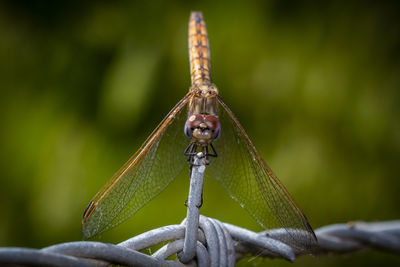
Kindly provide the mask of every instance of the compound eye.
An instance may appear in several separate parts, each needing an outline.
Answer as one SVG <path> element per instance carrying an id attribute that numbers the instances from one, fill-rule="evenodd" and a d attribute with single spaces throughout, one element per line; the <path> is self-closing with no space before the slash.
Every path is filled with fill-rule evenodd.
<path id="1" fill-rule="evenodd" d="M 203 121 L 203 117 L 199 114 L 194 114 L 196 115 L 191 115 L 187 120 L 185 124 L 184 131 L 185 135 L 189 138 L 192 138 L 194 129 L 196 129 Z"/>
<path id="2" fill-rule="evenodd" d="M 188 124 L 185 124 L 184 131 L 185 135 L 189 138 L 192 138 L 193 134 L 193 130 L 195 129 L 191 128 Z"/>
<path id="3" fill-rule="evenodd" d="M 221 133 L 221 131 L 219 127 L 218 129 L 213 131 L 212 139 L 214 140 L 218 139 Z"/>
<path id="4" fill-rule="evenodd" d="M 213 140 L 217 139 L 220 135 L 220 131 L 221 129 L 219 121 L 217 117 L 212 115 L 208 115 L 207 117 L 206 115 L 205 121 L 208 127 L 212 132 L 212 140 Z"/>

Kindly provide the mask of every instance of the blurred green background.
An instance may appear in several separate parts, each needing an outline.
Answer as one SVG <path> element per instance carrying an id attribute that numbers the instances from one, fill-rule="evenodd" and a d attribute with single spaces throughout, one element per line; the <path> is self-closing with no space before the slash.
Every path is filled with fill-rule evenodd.
<path id="1" fill-rule="evenodd" d="M 187 45 L 187 23 L 191 10 L 202 11 L 206 21 L 211 45 L 213 82 L 219 87 L 221 95 L 236 114 L 264 158 L 287 188 L 315 228 L 328 224 L 355 220 L 380 221 L 400 218 L 399 172 L 400 136 L 400 34 L 399 21 L 400 5 L 398 1 L 246 1 L 151 1 L 139 3 L 131 1 L 26 1 L 1 1 L 0 11 L 0 246 L 21 246 L 38 248 L 56 243 L 80 240 L 80 220 L 87 203 L 101 187 L 136 150 L 169 110 L 187 91 L 190 85 Z M 188 192 L 188 177 L 179 177 L 159 196 L 125 223 L 96 239 L 105 242 L 119 242 L 144 231 L 165 225 L 179 223 L 187 214 L 183 204 Z M 206 181 L 202 213 L 255 230 L 262 230 L 223 190 L 215 181 Z M 316 266 L 400 264 L 399 256 L 377 252 L 366 251 L 344 256 L 302 257 L 293 265 Z M 290 265 L 280 260 L 250 259 L 242 260 L 242 265 Z"/>

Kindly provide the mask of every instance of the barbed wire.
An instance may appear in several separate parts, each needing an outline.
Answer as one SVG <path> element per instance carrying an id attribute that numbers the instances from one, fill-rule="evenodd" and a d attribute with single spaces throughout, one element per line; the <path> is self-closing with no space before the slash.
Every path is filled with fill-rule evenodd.
<path id="1" fill-rule="evenodd" d="M 310 252 L 302 251 L 280 240 L 290 240 L 292 230 L 299 236 L 299 229 L 273 229 L 258 233 L 208 217 L 202 216 L 199 212 L 202 200 L 202 194 L 203 178 L 206 164 L 201 153 L 194 158 L 191 174 L 190 191 L 187 203 L 187 215 L 181 224 L 161 227 L 141 234 L 116 245 L 105 243 L 89 241 L 82 241 L 63 243 L 40 249 L 20 248 L 13 247 L 5 248 L 0 248 L 0 265 L 69 266 L 106 266 L 113 264 L 136 266 L 234 266 L 236 262 L 248 255 L 253 255 L 258 257 L 281 258 L 292 262 L 298 257 L 307 253 L 322 254 L 330 252 L 337 253 L 347 253 L 367 248 L 376 249 L 400 254 L 400 220 L 374 223 L 356 222 L 328 225 L 315 230 L 318 243 Z M 146 249 L 163 243 L 167 243 L 151 255 L 139 252 Z M 178 260 L 168 260 L 172 255 L 177 255 Z"/>
<path id="2" fill-rule="evenodd" d="M 117 245 L 90 241 L 83 241 L 64 243 L 55 245 L 41 249 L 17 248 L 0 248 L 0 265 L 7 264 L 15 264 L 45 266 L 106 266 L 113 264 L 136 266 L 234 266 L 237 261 L 246 256 L 253 255 L 260 257 L 281 258 L 293 262 L 297 256 L 302 256 L 286 243 L 273 239 L 290 233 L 285 229 L 275 229 L 258 233 L 204 216 L 200 216 L 200 220 L 198 234 L 199 238 L 196 244 L 196 259 L 184 264 L 177 260 L 165 260 L 172 256 L 183 251 L 185 231 L 185 220 L 179 225 L 171 225 L 151 230 L 127 240 Z M 393 221 L 368 223 L 364 222 L 354 222 L 342 224 L 335 224 L 322 227 L 315 230 L 318 242 L 312 254 L 337 253 L 347 253 L 369 248 L 400 254 L 400 220 Z M 151 255 L 138 252 L 164 242 L 169 242 Z"/>

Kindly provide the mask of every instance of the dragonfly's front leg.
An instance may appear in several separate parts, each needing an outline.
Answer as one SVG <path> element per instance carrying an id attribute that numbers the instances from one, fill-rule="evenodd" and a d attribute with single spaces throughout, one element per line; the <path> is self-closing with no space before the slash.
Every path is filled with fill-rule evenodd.
<path id="1" fill-rule="evenodd" d="M 213 146 L 211 142 L 209 145 L 211 147 L 212 153 L 209 152 L 209 150 L 208 146 L 205 147 L 205 151 L 203 148 L 203 153 L 205 153 L 207 162 L 207 166 L 209 163 L 209 157 L 216 157 L 218 156 L 216 152 L 214 147 Z"/>
<path id="2" fill-rule="evenodd" d="M 184 152 L 184 155 L 187 156 L 188 156 L 187 162 L 191 165 L 190 166 L 192 165 L 194 161 L 194 157 L 196 153 L 197 147 L 197 145 L 193 142 L 191 142 L 187 147 Z"/>
<path id="3" fill-rule="evenodd" d="M 211 146 L 212 152 L 214 154 L 209 154 L 209 156 L 216 157 L 218 157 L 218 155 L 212 143 L 210 143 L 210 148 Z"/>

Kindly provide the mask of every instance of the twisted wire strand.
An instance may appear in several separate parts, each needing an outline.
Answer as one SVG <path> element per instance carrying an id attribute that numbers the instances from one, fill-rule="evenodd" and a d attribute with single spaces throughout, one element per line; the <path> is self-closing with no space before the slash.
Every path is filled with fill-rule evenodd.
<path id="1" fill-rule="evenodd" d="M 185 230 L 185 220 L 182 224 L 166 226 L 146 232 L 116 245 L 98 242 L 90 242 L 86 241 L 63 243 L 40 249 L 18 248 L 0 248 L 0 264 L 15 264 L 45 266 L 107 266 L 111 264 L 146 266 L 234 266 L 235 262 L 247 255 L 255 255 L 260 257 L 281 258 L 291 261 L 302 254 L 296 251 L 288 245 L 273 238 L 290 234 L 284 229 L 274 229 L 258 233 L 204 216 L 200 216 L 200 223 L 198 233 L 199 238 L 196 245 L 196 259 L 184 264 L 176 260 L 167 260 L 167 258 L 183 250 Z M 354 222 L 343 224 L 335 224 L 322 227 L 315 230 L 318 240 L 318 244 L 313 253 L 322 254 L 330 252 L 337 253 L 347 253 L 367 248 L 374 249 L 400 254 L 400 220 L 393 221 L 368 223 L 364 222 Z M 150 256 L 138 251 L 160 243 L 169 242 Z"/>

